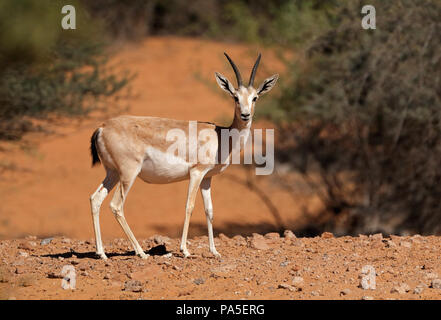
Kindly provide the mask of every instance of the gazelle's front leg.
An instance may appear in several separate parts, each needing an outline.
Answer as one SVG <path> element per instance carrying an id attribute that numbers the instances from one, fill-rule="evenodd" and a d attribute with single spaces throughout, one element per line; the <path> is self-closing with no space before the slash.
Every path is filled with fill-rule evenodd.
<path id="1" fill-rule="evenodd" d="M 186 212 L 183 230 L 181 241 L 180 249 L 183 253 L 185 258 L 191 255 L 187 249 L 187 237 L 190 219 L 194 208 L 195 198 L 200 184 L 203 178 L 207 171 L 202 171 L 196 168 L 195 168 L 190 171 L 190 179 L 187 198 L 186 207 Z"/>
<path id="2" fill-rule="evenodd" d="M 213 233 L 213 229 L 212 225 L 213 219 L 213 209 L 211 197 L 211 177 L 207 178 L 204 178 L 201 183 L 201 192 L 204 204 L 204 206 L 207 222 L 208 232 L 209 244 L 210 252 L 214 254 L 217 258 L 221 256 L 217 251 L 215 247 Z"/>

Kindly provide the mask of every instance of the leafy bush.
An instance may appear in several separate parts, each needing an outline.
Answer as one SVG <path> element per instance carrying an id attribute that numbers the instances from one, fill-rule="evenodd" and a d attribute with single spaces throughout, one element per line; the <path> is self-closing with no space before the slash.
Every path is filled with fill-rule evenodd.
<path id="1" fill-rule="evenodd" d="M 18 139 L 27 131 L 34 129 L 31 119 L 37 117 L 41 118 L 52 112 L 67 114 L 83 114 L 96 107 L 103 97 L 112 96 L 127 84 L 128 78 L 124 75 L 118 77 L 108 69 L 104 52 L 106 43 L 101 40 L 102 32 L 97 24 L 90 19 L 88 15 L 75 0 L 69 3 L 75 5 L 77 17 L 77 30 L 62 30 L 61 25 L 61 9 L 64 4 L 60 1 L 45 0 L 36 2 L 31 0 L 16 1 L 8 0 L 0 2 L 0 139 Z"/>
<path id="2" fill-rule="evenodd" d="M 338 5 L 333 22 L 337 26 L 322 34 L 306 51 L 306 60 L 291 67 L 292 80 L 285 84 L 280 97 L 267 115 L 278 122 L 280 136 L 277 153 L 280 162 L 289 164 L 309 181 L 324 203 L 326 220 L 315 231 L 331 230 L 337 233 L 356 234 L 366 232 L 402 233 L 411 232 L 441 232 L 441 203 L 438 198 L 441 193 L 441 103 L 441 3 L 435 0 L 371 1 L 377 12 L 377 30 L 363 30 L 360 25 L 362 1 L 343 2 Z"/>

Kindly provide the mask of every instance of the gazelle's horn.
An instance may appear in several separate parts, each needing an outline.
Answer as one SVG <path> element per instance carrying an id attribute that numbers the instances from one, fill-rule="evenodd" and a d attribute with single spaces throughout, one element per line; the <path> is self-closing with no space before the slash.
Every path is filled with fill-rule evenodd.
<path id="1" fill-rule="evenodd" d="M 249 85 L 247 86 L 253 86 L 254 80 L 255 75 L 261 58 L 261 54 L 259 53 L 258 57 L 255 63 L 250 76 Z"/>
<path id="2" fill-rule="evenodd" d="M 242 85 L 242 79 L 239 71 L 237 67 L 228 55 L 224 52 L 224 54 L 230 63 L 235 73 L 238 85 L 238 87 L 241 87 Z"/>

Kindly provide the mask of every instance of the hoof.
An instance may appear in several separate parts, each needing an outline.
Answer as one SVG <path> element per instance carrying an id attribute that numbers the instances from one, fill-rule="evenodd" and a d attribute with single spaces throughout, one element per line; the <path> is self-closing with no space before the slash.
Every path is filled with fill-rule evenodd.
<path id="1" fill-rule="evenodd" d="M 104 254 L 106 253 L 100 253 L 96 252 L 96 256 L 101 259 L 103 260 L 107 260 L 109 258 Z"/>
<path id="2" fill-rule="evenodd" d="M 216 251 L 217 250 L 211 250 L 213 251 L 209 251 L 216 257 L 214 258 L 219 258 L 217 259 L 221 258 L 221 254 Z"/>
<path id="3" fill-rule="evenodd" d="M 191 255 L 189 251 L 187 250 L 181 250 L 181 251 L 183 254 L 184 258 L 187 258 Z"/>
<path id="4" fill-rule="evenodd" d="M 144 253 L 144 252 L 137 254 L 137 256 L 143 259 L 147 259 L 149 256 L 149 255 Z"/>

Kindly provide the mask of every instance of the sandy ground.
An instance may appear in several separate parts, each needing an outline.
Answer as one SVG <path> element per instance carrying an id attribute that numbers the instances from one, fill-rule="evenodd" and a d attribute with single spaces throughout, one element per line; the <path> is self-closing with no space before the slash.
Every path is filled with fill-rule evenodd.
<path id="1" fill-rule="evenodd" d="M 235 166 L 213 179 L 214 228 L 217 247 L 223 258 L 217 259 L 208 253 L 205 218 L 200 197 L 198 197 L 190 226 L 189 250 L 195 255 L 185 260 L 179 252 L 179 242 L 184 216 L 187 182 L 164 185 L 150 185 L 137 180 L 129 193 L 125 207 L 126 219 L 143 247 L 151 256 L 146 260 L 135 257 L 108 207 L 107 198 L 101 210 L 101 227 L 108 261 L 96 260 L 89 198 L 105 176 L 102 168 L 91 168 L 89 137 L 105 116 L 97 113 L 93 118 L 77 120 L 60 119 L 57 126 L 47 126 L 56 133 L 50 135 L 38 133 L 26 135 L 24 143 L 2 143 L 0 157 L 0 298 L 5 299 L 321 299 L 422 299 L 441 299 L 441 285 L 438 280 L 441 238 L 437 237 L 415 237 L 384 239 L 380 236 L 335 238 L 329 235 L 313 238 L 295 238 L 289 232 L 285 238 L 273 232 L 264 236 L 255 235 L 277 231 L 281 227 L 262 197 L 244 184 L 246 175 L 243 167 Z M 129 107 L 124 113 L 224 123 L 232 118 L 232 103 L 215 84 L 213 73 L 219 71 L 233 80 L 233 73 L 222 54 L 226 50 L 234 58 L 246 79 L 258 51 L 262 51 L 263 57 L 257 77 L 258 82 L 276 72 L 283 73 L 283 66 L 274 51 L 247 46 L 191 39 L 171 38 L 151 38 L 138 45 L 126 46 L 118 50 L 112 61 L 116 67 L 124 67 L 138 74 L 132 84 L 133 98 L 120 101 L 120 107 Z M 295 230 L 304 222 L 305 212 L 313 212 L 320 204 L 300 187 L 296 195 L 290 195 L 276 184 L 273 176 L 257 178 L 256 183 L 276 208 L 285 229 Z M 376 272 L 376 290 L 359 288 L 362 267 L 372 265 Z M 63 289 L 60 273 L 65 265 L 73 267 L 76 277 L 76 290 Z M 121 113 L 120 108 L 110 104 L 108 114 Z M 270 124 L 257 122 L 256 127 L 271 128 Z M 49 236 L 54 239 L 40 242 Z"/>
<path id="2" fill-rule="evenodd" d="M 93 240 L 83 241 L 60 238 L 42 241 L 31 236 L 26 239 L 2 241 L 0 245 L 0 258 L 2 262 L 0 277 L 0 297 L 4 299 L 366 299 L 441 299 L 441 287 L 439 258 L 441 253 L 441 238 L 416 236 L 384 238 L 380 235 L 336 238 L 326 233 L 316 238 L 295 238 L 289 231 L 283 238 L 276 233 L 270 233 L 263 236 L 258 234 L 248 237 L 236 236 L 231 238 L 222 234 L 214 240 L 222 258 L 218 259 L 209 253 L 206 235 L 189 240 L 190 258 L 183 258 L 179 251 L 179 241 L 162 236 L 154 236 L 141 242 L 143 247 L 150 255 L 146 261 L 134 255 L 125 239 L 116 239 L 105 243 L 108 261 L 95 259 Z M 62 269 L 68 266 L 74 270 L 63 275 L 75 280 L 75 289 L 71 289 L 72 280 L 63 282 L 67 289 L 63 289 Z M 372 274 L 363 274 L 363 268 L 374 268 Z"/>

